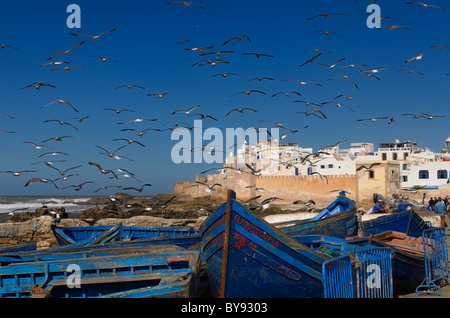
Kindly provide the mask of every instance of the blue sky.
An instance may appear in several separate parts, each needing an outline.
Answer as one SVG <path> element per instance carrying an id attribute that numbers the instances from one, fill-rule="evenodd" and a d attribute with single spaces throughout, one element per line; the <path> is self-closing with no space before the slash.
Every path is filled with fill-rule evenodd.
<path id="1" fill-rule="evenodd" d="M 270 128 L 274 126 L 259 120 L 290 122 L 289 128 L 310 127 L 285 139 L 313 149 L 342 140 L 348 140 L 340 147 L 349 147 L 350 142 L 373 142 L 377 147 L 379 143 L 396 139 L 417 141 L 422 146 L 439 152 L 448 136 L 448 106 L 450 78 L 450 49 L 429 48 L 435 45 L 450 46 L 447 34 L 450 11 L 404 4 L 408 1 L 378 1 L 382 16 L 394 16 L 400 19 L 386 19 L 381 24 L 406 26 L 409 30 L 368 29 L 366 8 L 374 2 L 365 0 L 281 1 L 197 0 L 204 9 L 159 1 L 49 1 L 39 2 L 30 1 L 0 3 L 0 44 L 20 48 L 0 50 L 1 93 L 0 111 L 15 117 L 0 116 L 0 129 L 16 133 L 0 133 L 0 171 L 37 170 L 17 177 L 6 173 L 0 173 L 0 195 L 90 195 L 101 186 L 114 185 L 139 187 L 145 183 L 153 184 L 141 194 L 171 192 L 176 181 L 192 181 L 196 173 L 222 164 L 174 164 L 170 152 L 177 142 L 171 139 L 171 132 L 150 131 L 141 138 L 123 128 L 169 128 L 168 121 L 193 123 L 194 117 L 171 112 L 201 104 L 198 110 L 219 120 L 203 119 L 203 128 L 216 127 L 221 129 L 243 127 Z M 29 165 L 44 160 L 67 160 L 54 166 L 61 170 L 83 165 L 71 172 L 79 175 L 57 183 L 59 191 L 50 184 L 34 183 L 25 188 L 26 182 L 32 177 L 56 179 L 60 173 L 43 164 Z M 327 119 L 293 113 L 310 109 L 295 99 L 321 104 L 341 94 L 351 96 L 358 102 L 339 100 L 356 111 L 327 104 L 321 108 Z M 52 66 L 39 67 L 51 56 L 83 40 L 87 41 L 66 56 L 62 55 L 52 60 L 62 60 L 85 67 L 54 71 Z M 212 58 L 184 48 L 215 46 L 206 52 L 230 50 L 235 52 L 220 56 L 227 64 L 192 66 L 196 62 Z M 134 173 L 141 182 L 121 178 L 117 181 L 102 174 L 87 162 L 96 162 L 106 169 L 124 168 Z M 97 145 L 113 151 L 126 143 L 113 138 L 129 138 L 145 144 L 145 148 L 134 143 L 116 153 L 134 160 L 116 160 L 99 153 Z M 81 7 L 81 29 L 69 29 L 65 23 L 69 15 L 65 9 L 73 2 Z M 44 144 L 52 148 L 38 150 L 23 141 L 31 141 L 41 144 L 44 139 L 65 135 L 75 137 L 61 142 L 50 141 Z M 447 116 L 431 120 L 406 117 L 400 114 L 422 112 Z M 114 28 L 118 30 L 103 36 L 95 43 L 90 38 L 74 37 L 71 33 L 95 35 Z M 378 67 L 389 67 L 378 74 L 380 80 L 370 78 L 359 71 Z M 369 123 L 356 120 L 380 116 L 393 117 L 396 121 L 389 126 L 385 120 Z M 41 107 L 59 98 L 71 102 L 79 113 L 64 105 Z M 235 112 L 225 118 L 226 112 L 239 107 L 250 107 L 259 111 L 240 114 Z M 310 64 L 299 66 L 316 54 L 307 49 L 329 49 Z M 34 82 L 47 82 L 57 87 L 30 88 L 19 90 Z M 156 118 L 154 122 L 117 124 L 134 118 Z M 298 91 L 302 96 L 270 96 L 281 91 Z M 116 114 L 103 109 L 110 108 L 132 109 L 136 112 Z M 79 192 L 62 187 L 80 184 L 92 180 Z M 345 14 L 323 18 L 307 19 L 318 14 L 332 12 Z M 231 95 L 251 89 L 261 90 L 267 94 Z M 62 151 L 70 156 L 38 156 L 49 151 Z M 301 87 L 291 79 L 315 82 L 323 86 L 305 85 Z M 51 119 L 63 120 L 77 127 L 78 131 L 69 126 L 45 121 Z M 224 46 L 225 40 L 246 35 L 252 40 L 233 41 Z M 141 85 L 146 89 L 114 89 L 127 84 Z M 357 90 L 349 80 L 341 78 L 330 79 L 338 75 L 348 75 L 359 85 Z M 331 64 L 344 57 L 333 71 L 318 63 Z M 269 54 L 275 58 L 242 55 L 249 52 Z M 319 34 L 317 30 L 334 31 L 343 37 Z M 424 53 L 423 59 L 405 63 L 407 58 Z M 227 72 L 240 74 L 226 78 L 210 76 Z M 146 94 L 170 92 L 163 100 Z M 118 62 L 100 62 L 94 55 L 108 57 Z M 272 77 L 273 81 L 248 81 L 256 77 Z M 72 118 L 90 116 L 79 124 Z M 338 68 L 350 64 L 367 64 L 351 68 Z M 435 0 L 433 4 L 445 7 L 446 2 Z M 407 73 L 404 69 L 415 70 L 425 75 Z M 96 195 L 115 193 L 116 188 Z"/>

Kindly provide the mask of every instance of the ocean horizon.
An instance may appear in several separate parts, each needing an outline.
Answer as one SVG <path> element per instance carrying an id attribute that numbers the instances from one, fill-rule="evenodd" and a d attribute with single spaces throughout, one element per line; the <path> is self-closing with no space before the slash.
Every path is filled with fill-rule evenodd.
<path id="1" fill-rule="evenodd" d="M 111 195 L 95 195 L 73 196 L 69 195 L 59 196 L 55 195 L 49 196 L 28 196 L 18 195 L 16 196 L 0 196 L 0 214 L 7 214 L 11 212 L 17 213 L 34 212 L 35 210 L 44 206 L 50 207 L 64 207 L 67 213 L 79 213 L 89 208 L 97 206 L 94 204 L 82 204 L 92 198 L 108 197 Z M 134 195 L 135 198 L 150 198 L 155 195 Z"/>

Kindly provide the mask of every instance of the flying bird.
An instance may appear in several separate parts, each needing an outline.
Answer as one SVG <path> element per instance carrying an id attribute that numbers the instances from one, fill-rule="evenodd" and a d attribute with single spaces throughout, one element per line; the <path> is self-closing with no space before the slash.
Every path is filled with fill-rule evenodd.
<path id="1" fill-rule="evenodd" d="M 130 89 L 134 87 L 136 88 L 145 89 L 144 87 L 136 85 L 123 85 L 118 87 L 115 89 L 125 88 L 129 88 L 127 89 L 132 90 Z"/>
<path id="2" fill-rule="evenodd" d="M 47 122 L 57 122 L 61 125 L 59 126 L 66 125 L 70 126 L 76 130 L 80 130 L 71 124 L 60 120 L 52 119 L 51 120 L 47 120 L 43 121 L 46 123 Z"/>
<path id="3" fill-rule="evenodd" d="M 66 189 L 72 187 L 76 188 L 73 190 L 77 191 L 81 190 L 83 185 L 91 183 L 95 183 L 91 181 L 87 181 L 83 183 L 78 185 L 70 185 L 63 188 L 64 189 Z"/>
<path id="4" fill-rule="evenodd" d="M 361 119 L 357 119 L 357 121 L 371 121 L 373 124 L 376 120 L 383 119 L 387 119 L 387 117 L 374 117 L 376 118 Z"/>
<path id="5" fill-rule="evenodd" d="M 26 187 L 35 182 L 41 182 L 46 183 L 50 182 L 58 189 L 59 189 L 56 184 L 55 184 L 53 180 L 49 179 L 39 178 L 31 178 L 30 181 L 29 179 L 25 185 L 25 187 Z"/>
<path id="6" fill-rule="evenodd" d="M 88 37 L 92 38 L 95 43 L 99 38 L 100 36 L 105 34 L 110 33 L 116 30 L 115 28 L 113 29 L 112 29 L 108 31 L 103 32 L 95 36 L 90 35 L 78 34 L 71 33 L 71 35 L 75 36 Z"/>
<path id="7" fill-rule="evenodd" d="M 280 94 L 285 95 L 287 97 L 288 97 L 292 94 L 295 94 L 299 96 L 303 96 L 300 93 L 293 91 L 289 93 L 281 92 L 276 93 L 270 97 L 274 97 Z"/>
<path id="8" fill-rule="evenodd" d="M 255 112 L 256 112 L 258 111 L 251 108 L 236 108 L 234 109 L 233 109 L 226 114 L 225 116 L 227 116 L 234 111 L 236 111 L 240 113 L 243 113 L 245 109 L 246 110 L 249 110 Z"/>
<path id="9" fill-rule="evenodd" d="M 423 8 L 428 9 L 429 7 L 433 7 L 437 8 L 442 9 L 444 10 L 445 9 L 439 6 L 430 4 L 426 4 L 419 2 L 408 2 L 405 4 L 417 4 L 422 5 Z"/>
<path id="10" fill-rule="evenodd" d="M 419 54 L 417 55 L 412 57 L 406 60 L 405 63 L 408 63 L 414 60 L 418 60 L 423 59 L 421 58 L 425 55 L 423 54 Z"/>
<path id="11" fill-rule="evenodd" d="M 334 69 L 336 65 L 340 62 L 344 60 L 346 60 L 346 58 L 342 58 L 338 60 L 337 61 L 330 65 L 322 63 L 318 63 L 319 65 L 323 65 L 328 67 L 330 69 Z"/>
<path id="12" fill-rule="evenodd" d="M 240 42 L 241 41 L 245 38 L 246 39 L 250 42 L 251 41 L 249 37 L 246 35 L 244 35 L 240 37 L 235 37 L 231 38 L 223 43 L 223 46 L 234 40 L 236 40 Z"/>
<path id="13" fill-rule="evenodd" d="M 377 166 L 381 164 L 382 163 L 372 163 L 370 166 L 366 167 L 365 165 L 359 166 L 356 170 L 356 171 L 360 171 L 364 169 L 365 170 L 367 171 L 372 169 L 375 166 Z"/>
<path id="14" fill-rule="evenodd" d="M 66 169 L 62 171 L 50 164 L 47 164 L 47 166 L 56 170 L 60 173 L 61 176 L 64 176 L 66 172 L 81 167 L 81 165 L 80 165 Z"/>
<path id="15" fill-rule="evenodd" d="M 83 41 L 79 43 L 74 45 L 67 50 L 63 52 L 58 53 L 47 59 L 48 60 L 50 60 L 62 54 L 69 55 L 72 49 L 74 49 L 74 48 L 79 46 L 85 43 L 85 41 Z"/>
<path id="16" fill-rule="evenodd" d="M 333 34 L 342 38 L 343 37 L 339 34 L 335 32 L 330 31 L 316 30 L 318 31 L 313 31 L 313 33 L 322 33 L 326 36 L 330 34 Z"/>
<path id="17" fill-rule="evenodd" d="M 204 190 L 208 193 L 213 193 L 211 192 L 216 190 L 215 187 L 218 186 L 223 186 L 220 184 L 216 183 L 212 185 L 211 186 L 206 183 L 198 181 L 197 181 L 194 183 L 200 184 L 205 186 Z"/>
<path id="18" fill-rule="evenodd" d="M 101 62 L 105 62 L 110 61 L 117 63 L 117 61 L 113 60 L 113 59 L 100 56 L 94 55 L 96 56 L 90 56 L 92 57 L 99 58 Z"/>
<path id="19" fill-rule="evenodd" d="M 71 108 L 77 112 L 79 112 L 72 104 L 64 100 L 56 100 L 54 101 L 53 101 L 41 107 L 41 109 L 47 107 L 47 106 L 52 104 L 54 103 L 58 103 L 59 105 L 66 104 L 71 107 Z"/>
<path id="20" fill-rule="evenodd" d="M 139 123 L 143 121 L 155 121 L 158 119 L 146 118 L 137 118 L 135 119 L 127 120 L 127 121 L 119 123 L 117 124 L 126 124 L 124 123 L 132 122 Z"/>
<path id="21" fill-rule="evenodd" d="M 34 88 L 38 90 L 40 90 L 41 87 L 45 86 L 54 88 L 57 87 L 53 85 L 48 83 L 40 82 L 34 82 L 24 87 L 19 89 L 19 90 L 23 90 L 24 89 L 33 87 Z"/>
<path id="22" fill-rule="evenodd" d="M 256 93 L 263 94 L 265 95 L 266 93 L 259 90 L 252 90 L 248 91 L 244 91 L 236 93 L 230 96 L 234 96 L 240 94 L 246 94 L 248 96 L 252 93 Z"/>
<path id="23" fill-rule="evenodd" d="M 191 111 L 200 107 L 200 105 L 196 105 L 198 106 L 194 106 L 186 110 L 177 110 L 173 112 L 172 111 L 172 115 L 178 113 L 185 113 L 186 115 L 190 115 L 189 114 Z"/>
<path id="24" fill-rule="evenodd" d="M 139 188 L 131 187 L 122 188 L 122 190 L 134 190 L 140 193 L 142 192 L 145 186 L 151 186 L 153 185 L 147 183 L 143 185 Z"/>
<path id="25" fill-rule="evenodd" d="M 158 98 L 162 98 L 168 94 L 170 93 L 168 92 L 164 93 L 157 93 L 147 94 L 147 96 L 156 96 Z"/>
<path id="26" fill-rule="evenodd" d="M 168 5 L 173 4 L 179 3 L 183 5 L 183 6 L 187 6 L 194 5 L 202 9 L 203 9 L 205 8 L 195 3 L 186 1 L 172 1 L 174 2 L 169 2 L 167 3 Z"/>
<path id="27" fill-rule="evenodd" d="M 260 58 L 262 56 L 273 58 L 274 58 L 274 56 L 266 54 L 258 53 L 251 52 L 249 53 L 242 53 L 242 55 L 254 55 L 258 58 Z"/>
<path id="28" fill-rule="evenodd" d="M 9 173 L 17 177 L 24 173 L 33 173 L 37 171 L 33 170 L 23 170 L 21 171 L 1 171 L 1 173 Z"/>
<path id="29" fill-rule="evenodd" d="M 317 58 L 323 54 L 321 53 L 320 53 L 316 55 L 299 66 L 302 67 L 307 64 L 309 63 L 313 63 L 313 61 Z"/>
<path id="30" fill-rule="evenodd" d="M 102 168 L 98 163 L 92 162 L 88 162 L 89 165 L 93 166 L 98 168 L 102 174 L 109 174 L 109 173 L 113 174 L 113 175 L 117 180 L 118 178 L 116 174 L 115 174 L 113 170 L 107 170 Z"/>
<path id="31" fill-rule="evenodd" d="M 331 15 L 344 15 L 346 14 L 338 13 L 322 13 L 324 14 L 319 14 L 309 18 L 307 18 L 307 20 L 311 20 L 315 18 L 323 16 L 325 20 Z"/>

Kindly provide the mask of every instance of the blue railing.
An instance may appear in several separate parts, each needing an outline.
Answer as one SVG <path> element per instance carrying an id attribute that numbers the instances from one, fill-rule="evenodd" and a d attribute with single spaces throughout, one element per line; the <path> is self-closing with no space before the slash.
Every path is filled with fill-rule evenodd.
<path id="1" fill-rule="evenodd" d="M 361 265 L 357 269 L 357 298 L 393 298 L 393 285 L 392 262 L 392 250 L 389 248 L 374 248 L 357 252 L 356 256 Z"/>
<path id="2" fill-rule="evenodd" d="M 424 230 L 422 235 L 423 239 L 425 267 L 426 276 L 423 282 L 416 289 L 416 296 L 420 293 L 436 293 L 442 295 L 442 292 L 439 285 L 448 283 L 449 274 L 448 255 L 446 236 L 445 229 L 442 227 L 437 227 L 425 230 Z"/>
<path id="3" fill-rule="evenodd" d="M 324 298 L 354 298 L 354 291 L 352 275 L 351 259 L 349 255 L 337 257 L 324 262 L 322 268 L 324 291 Z"/>
<path id="4" fill-rule="evenodd" d="M 355 292 L 357 298 L 393 298 L 392 261 L 391 256 L 393 251 L 389 248 L 374 248 L 369 250 L 358 251 L 353 258 L 348 255 L 337 257 L 324 262 L 322 269 L 324 290 L 324 298 L 355 298 Z M 356 267 L 355 275 L 353 275 L 352 267 Z M 354 281 L 354 276 L 356 279 L 356 285 Z"/>

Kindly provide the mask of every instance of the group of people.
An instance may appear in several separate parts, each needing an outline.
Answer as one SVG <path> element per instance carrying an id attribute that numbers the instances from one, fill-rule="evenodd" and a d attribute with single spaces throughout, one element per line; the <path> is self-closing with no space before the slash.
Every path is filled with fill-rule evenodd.
<path id="1" fill-rule="evenodd" d="M 435 212 L 439 214 L 445 214 L 449 210 L 450 198 L 447 196 L 442 197 L 444 198 L 438 197 L 439 198 L 434 197 L 430 197 L 430 200 L 428 201 L 428 205 L 427 209 L 431 211 Z"/>

